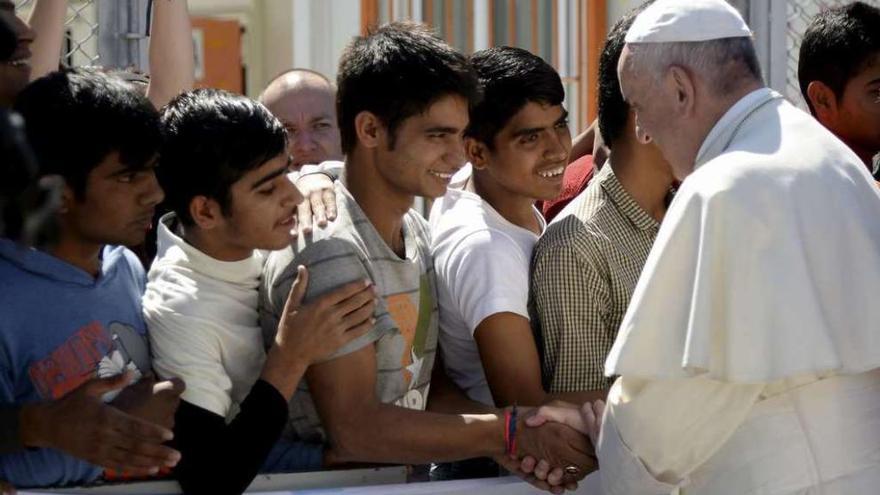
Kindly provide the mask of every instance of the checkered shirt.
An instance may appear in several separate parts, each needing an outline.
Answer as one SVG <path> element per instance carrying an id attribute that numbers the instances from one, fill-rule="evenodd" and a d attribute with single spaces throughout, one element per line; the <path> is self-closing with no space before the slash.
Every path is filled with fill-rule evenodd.
<path id="1" fill-rule="evenodd" d="M 614 378 L 604 376 L 604 363 L 613 343 L 644 264 L 659 229 L 659 223 L 640 207 L 621 185 L 610 166 L 606 164 L 582 194 L 576 198 L 569 209 L 572 213 L 552 222 L 535 247 L 532 263 L 529 308 L 532 324 L 541 353 L 543 386 L 552 393 L 609 388 Z"/>

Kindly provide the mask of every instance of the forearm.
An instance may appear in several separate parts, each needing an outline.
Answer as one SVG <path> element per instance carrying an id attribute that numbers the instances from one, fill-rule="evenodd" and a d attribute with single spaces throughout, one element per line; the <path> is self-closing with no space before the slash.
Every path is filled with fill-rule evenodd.
<path id="1" fill-rule="evenodd" d="M 650 493 L 638 487 L 677 485 L 721 448 L 748 415 L 764 386 L 760 384 L 735 384 L 717 381 L 702 377 L 659 380 L 646 380 L 622 376 L 614 385 L 609 393 L 601 434 L 596 449 L 604 475 L 603 480 L 608 494 L 627 494 Z"/>
<path id="2" fill-rule="evenodd" d="M 35 38 L 31 45 L 31 72 L 30 79 L 35 80 L 59 68 L 64 36 L 64 25 L 67 9 L 68 0 L 36 0 L 29 18 L 28 23 L 35 33 Z"/>
<path id="3" fill-rule="evenodd" d="M 242 493 L 257 474 L 274 444 L 278 440 L 287 418 L 287 402 L 271 384 L 261 380 L 256 382 L 248 396 L 241 404 L 240 411 L 233 421 L 227 425 L 222 417 L 185 401 L 181 402 L 175 418 L 175 445 L 183 455 L 175 471 L 184 493 Z"/>
<path id="4" fill-rule="evenodd" d="M 192 30 L 186 0 L 156 0 L 153 5 L 149 51 L 150 79 L 147 95 L 156 108 L 161 108 L 177 95 L 194 87 L 194 57 L 192 47 Z"/>
<path id="5" fill-rule="evenodd" d="M 445 462 L 476 457 L 493 457 L 504 453 L 504 414 L 459 415 L 441 414 L 425 411 L 412 410 L 386 404 L 379 404 L 371 409 L 348 415 L 334 427 L 328 428 L 332 453 L 328 456 L 330 463 L 361 462 L 421 464 L 433 462 Z"/>
<path id="6" fill-rule="evenodd" d="M 572 162 L 584 156 L 585 155 L 592 154 L 594 145 L 595 133 L 598 126 L 595 120 L 585 131 L 575 137 L 572 141 L 572 148 L 570 153 L 569 162 Z"/>
<path id="7" fill-rule="evenodd" d="M 308 366 L 304 359 L 288 359 L 274 344 L 270 349 L 265 363 L 260 378 L 273 386 L 281 395 L 287 402 L 292 398 L 297 386 L 302 379 Z"/>

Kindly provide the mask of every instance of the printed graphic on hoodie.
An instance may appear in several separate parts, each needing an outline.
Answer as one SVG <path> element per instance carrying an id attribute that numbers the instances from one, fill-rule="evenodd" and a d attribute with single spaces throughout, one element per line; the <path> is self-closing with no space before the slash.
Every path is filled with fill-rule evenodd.
<path id="1" fill-rule="evenodd" d="M 117 375 L 126 370 L 134 371 L 135 382 L 149 366 L 146 338 L 129 326 L 119 322 L 113 322 L 106 330 L 100 322 L 92 322 L 76 331 L 61 345 L 44 358 L 31 364 L 28 371 L 31 380 L 41 397 L 48 399 L 58 399 L 90 379 L 97 377 L 104 378 Z M 111 401 L 120 391 L 113 391 L 102 397 L 106 401 Z"/>

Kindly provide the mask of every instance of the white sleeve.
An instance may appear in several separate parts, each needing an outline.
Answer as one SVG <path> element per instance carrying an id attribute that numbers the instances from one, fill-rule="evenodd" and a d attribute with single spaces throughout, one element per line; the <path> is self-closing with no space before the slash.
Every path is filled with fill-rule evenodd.
<path id="1" fill-rule="evenodd" d="M 635 378 L 621 377 L 615 383 L 609 393 L 601 434 L 596 446 L 604 495 L 655 495 L 670 494 L 676 487 L 688 485 L 688 475 L 709 459 L 730 437 L 746 418 L 764 387 L 762 384 L 747 385 L 722 382 L 700 377 L 651 381 Z"/>
<path id="2" fill-rule="evenodd" d="M 219 343 L 211 330 L 216 324 L 207 320 L 153 307 L 145 303 L 144 313 L 151 345 L 152 362 L 154 370 L 161 378 L 177 377 L 183 380 L 186 388 L 181 397 L 185 401 L 226 418 L 232 403 L 231 395 L 232 382 L 224 367 Z"/>
<path id="3" fill-rule="evenodd" d="M 478 325 L 486 318 L 497 313 L 508 312 L 529 318 L 527 307 L 529 282 L 528 274 L 529 262 L 515 242 L 502 234 L 493 231 L 483 230 L 469 235 L 447 252 L 442 260 L 436 260 L 439 276 L 443 278 L 442 283 L 446 284 L 452 297 L 472 335 Z"/>

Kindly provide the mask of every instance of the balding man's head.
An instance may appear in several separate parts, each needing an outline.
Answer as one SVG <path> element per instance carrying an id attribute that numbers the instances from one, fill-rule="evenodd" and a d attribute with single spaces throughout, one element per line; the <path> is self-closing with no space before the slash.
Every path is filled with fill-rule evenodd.
<path id="1" fill-rule="evenodd" d="M 626 34 L 626 44 L 618 62 L 618 76 L 623 96 L 635 113 L 637 137 L 643 142 L 654 141 L 671 165 L 677 178 L 682 179 L 692 171 L 702 141 L 725 112 L 746 94 L 764 86 L 750 30 L 739 12 L 724 0 L 658 0 L 639 14 Z"/>
<path id="2" fill-rule="evenodd" d="M 260 101 L 283 123 L 289 134 L 289 151 L 293 158 L 293 164 L 298 168 L 304 164 L 317 163 L 327 160 L 337 160 L 342 158 L 340 139 L 335 110 L 335 87 L 327 78 L 319 73 L 305 69 L 293 69 L 278 76 L 269 84 L 260 97 Z"/>

